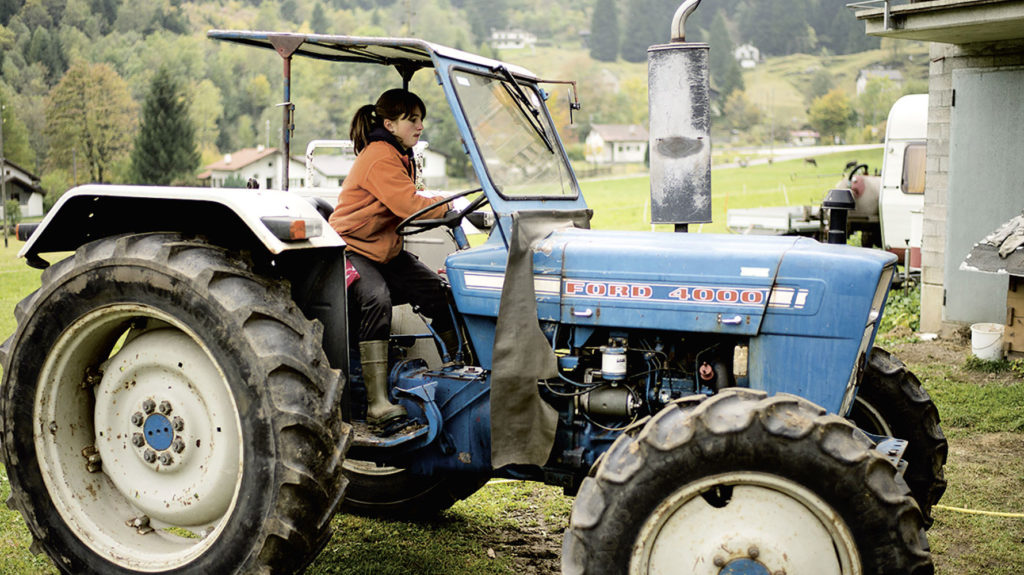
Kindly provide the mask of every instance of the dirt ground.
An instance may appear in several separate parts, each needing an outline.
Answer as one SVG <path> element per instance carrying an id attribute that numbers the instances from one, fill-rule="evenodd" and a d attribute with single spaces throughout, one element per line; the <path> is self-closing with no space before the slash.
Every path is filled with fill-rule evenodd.
<path id="1" fill-rule="evenodd" d="M 563 523 L 549 524 L 540 512 L 531 511 L 543 507 L 543 499 L 552 495 L 536 493 L 537 505 L 530 505 L 528 511 L 518 511 L 512 515 L 515 528 L 494 527 L 483 534 L 483 541 L 494 553 L 511 557 L 516 564 L 516 573 L 527 575 L 555 575 L 560 573 L 560 563 L 562 536 L 565 527 Z M 937 364 L 959 367 L 970 352 L 970 341 L 963 332 L 947 339 L 898 344 L 888 347 L 908 365 Z M 969 441 L 950 440 L 950 461 L 964 462 L 977 461 L 990 463 L 997 466 L 1000 452 L 1019 458 L 1024 449 L 1024 435 L 1000 433 L 975 436 Z M 948 575 L 965 572 L 960 567 L 965 560 L 970 562 L 971 545 L 963 542 L 971 533 L 964 534 L 955 520 L 942 526 L 939 521 L 929 533 L 930 540 L 943 539 L 940 544 L 933 543 L 933 556 L 938 574 Z M 995 558 L 998 573 L 1007 565 L 1005 561 Z M 1013 374 L 991 376 L 1013 379 Z M 947 464 L 947 479 L 955 479 L 949 476 Z"/>

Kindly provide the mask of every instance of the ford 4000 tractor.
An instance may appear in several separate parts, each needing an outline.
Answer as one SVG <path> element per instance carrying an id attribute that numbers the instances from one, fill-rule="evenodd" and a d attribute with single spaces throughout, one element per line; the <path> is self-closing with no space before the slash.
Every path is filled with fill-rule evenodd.
<path id="1" fill-rule="evenodd" d="M 892 254 L 801 238 L 589 230 L 591 214 L 551 119 L 544 82 L 526 69 L 415 39 L 212 30 L 216 40 L 275 50 L 285 63 L 285 150 L 294 114 L 289 95 L 292 58 L 395 67 L 406 84 L 417 72 L 433 74 L 454 118 L 480 188 L 451 195 L 467 199 L 442 219 L 409 218 L 399 226 L 403 235 L 440 230 L 455 246 L 442 261 L 460 344 L 448 350 L 426 322 L 390 338 L 390 399 L 406 408 L 409 425 L 386 435 L 368 426 L 360 364 L 347 327 L 344 241 L 326 224 L 324 200 L 307 191 L 88 185 L 67 192 L 28 238 L 20 255 L 42 271 L 41 285 L 16 307 L 17 330 L 2 344 L 2 453 L 12 493 L 9 505 L 21 513 L 39 549 L 64 573 L 257 573 L 302 571 L 329 541 L 331 520 L 338 511 L 410 516 L 444 510 L 498 476 L 559 485 L 576 498 L 563 542 L 564 573 L 923 574 L 933 571 L 926 534 L 931 507 L 943 493 L 946 446 L 933 402 L 898 358 L 872 346 L 896 264 Z M 651 47 L 651 171 L 654 209 L 692 213 L 675 219 L 678 228 L 699 220 L 710 196 L 706 45 L 687 42 L 680 32 L 673 43 Z M 488 229 L 487 239 L 468 244 L 459 225 L 467 218 Z M 681 6 L 673 25 L 680 31 L 691 1 Z"/>

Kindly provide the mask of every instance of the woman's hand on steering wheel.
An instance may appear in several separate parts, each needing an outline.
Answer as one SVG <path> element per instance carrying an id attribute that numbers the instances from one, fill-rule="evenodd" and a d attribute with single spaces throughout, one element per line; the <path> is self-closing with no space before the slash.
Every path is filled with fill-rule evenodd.
<path id="1" fill-rule="evenodd" d="M 453 228 L 457 227 L 466 215 L 478 209 L 487 203 L 487 197 L 482 188 L 476 188 L 459 192 L 453 195 L 445 197 L 417 211 L 401 221 L 396 228 L 397 235 L 405 236 L 419 233 L 442 226 Z M 471 201 L 466 207 L 460 210 L 452 209 L 440 218 L 420 219 L 422 215 L 431 211 L 439 206 L 458 198 L 464 197 L 480 191 L 480 196 Z"/>

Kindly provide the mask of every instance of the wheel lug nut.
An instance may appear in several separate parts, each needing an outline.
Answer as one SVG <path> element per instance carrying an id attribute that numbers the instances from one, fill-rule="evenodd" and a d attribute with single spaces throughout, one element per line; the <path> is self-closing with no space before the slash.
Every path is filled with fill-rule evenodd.
<path id="1" fill-rule="evenodd" d="M 155 410 L 156 406 L 155 402 L 151 399 L 145 399 L 142 405 L 143 411 L 147 414 L 151 414 Z"/>
<path id="2" fill-rule="evenodd" d="M 146 449 L 143 454 L 144 460 L 148 463 L 154 463 L 156 460 L 156 453 L 151 449 Z"/>
<path id="3" fill-rule="evenodd" d="M 748 556 L 752 559 L 757 559 L 759 555 L 759 549 L 755 546 L 750 546 L 748 549 Z"/>
<path id="4" fill-rule="evenodd" d="M 173 463 L 173 459 L 170 454 L 165 452 L 159 456 L 159 463 L 162 465 L 169 465 Z"/>
<path id="5" fill-rule="evenodd" d="M 172 443 L 172 448 L 175 453 L 180 453 L 185 449 L 185 444 L 183 440 L 179 437 L 174 439 Z"/>
<path id="6" fill-rule="evenodd" d="M 721 567 L 725 566 L 726 562 L 726 561 L 723 557 L 719 556 L 715 556 L 713 560 L 713 564 L 717 567 Z"/>
<path id="7" fill-rule="evenodd" d="M 162 414 L 167 415 L 171 413 L 172 407 L 169 401 L 164 400 L 160 402 L 159 406 L 159 410 Z"/>
<path id="8" fill-rule="evenodd" d="M 172 421 L 172 425 L 174 430 L 179 432 L 183 430 L 184 426 L 184 421 L 180 416 L 175 416 Z"/>
<path id="9" fill-rule="evenodd" d="M 139 427 L 143 425 L 145 417 L 142 412 L 135 412 L 131 417 L 131 422 L 134 426 Z"/>
<path id="10" fill-rule="evenodd" d="M 132 441 L 133 445 L 137 447 L 141 447 L 145 444 L 145 440 L 143 434 L 139 433 L 134 433 L 132 437 Z"/>

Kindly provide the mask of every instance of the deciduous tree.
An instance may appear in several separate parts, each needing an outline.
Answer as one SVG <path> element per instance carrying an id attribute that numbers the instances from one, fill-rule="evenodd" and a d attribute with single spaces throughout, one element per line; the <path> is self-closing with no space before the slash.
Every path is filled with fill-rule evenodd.
<path id="1" fill-rule="evenodd" d="M 127 83 L 108 65 L 79 62 L 72 66 L 50 93 L 47 105 L 47 120 L 46 133 L 50 141 L 49 160 L 52 166 L 70 171 L 75 157 L 78 164 L 87 168 L 90 180 L 105 183 L 110 176 L 110 168 L 129 154 L 137 125 L 137 105 L 129 94 Z"/>
<path id="2" fill-rule="evenodd" d="M 157 72 L 150 85 L 150 89 L 143 107 L 141 124 L 132 154 L 132 172 L 135 183 L 144 184 L 167 185 L 191 178 L 200 163 L 195 141 L 195 128 L 191 120 L 185 94 L 168 69 L 162 66 Z"/>
<path id="3" fill-rule="evenodd" d="M 2 113 L 0 120 L 3 124 L 3 147 L 4 157 L 9 161 L 27 169 L 34 169 L 33 161 L 34 153 L 29 144 L 29 136 L 25 124 L 16 113 L 17 107 L 12 104 L 12 100 L 1 86 L 0 88 L 0 106 Z"/>
<path id="4" fill-rule="evenodd" d="M 901 88 L 889 78 L 874 78 L 868 81 L 863 92 L 857 96 L 855 106 L 859 123 L 866 126 L 876 125 L 885 120 L 892 105 L 901 96 Z"/>
<path id="5" fill-rule="evenodd" d="M 727 98 L 724 108 L 724 112 L 728 125 L 734 128 L 746 131 L 761 122 L 761 110 L 748 99 L 746 93 L 741 90 L 734 90 Z"/>
<path id="6" fill-rule="evenodd" d="M 848 97 L 840 90 L 836 89 L 814 100 L 808 112 L 808 120 L 811 126 L 823 136 L 829 135 L 834 143 L 843 135 L 854 119 L 855 114 Z"/>

